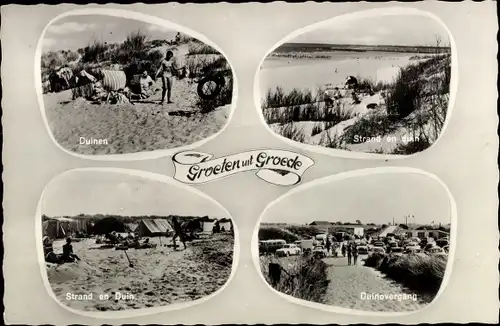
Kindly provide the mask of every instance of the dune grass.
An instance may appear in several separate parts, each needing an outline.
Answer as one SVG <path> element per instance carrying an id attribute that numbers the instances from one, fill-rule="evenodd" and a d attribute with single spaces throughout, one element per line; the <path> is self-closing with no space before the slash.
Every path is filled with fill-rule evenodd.
<path id="1" fill-rule="evenodd" d="M 365 266 L 376 268 L 388 277 L 421 294 L 434 296 L 439 291 L 446 267 L 447 259 L 439 256 L 425 256 L 414 254 L 399 256 L 395 256 L 387 254 L 380 254 L 376 253 L 369 256 L 365 261 Z"/>
<path id="2" fill-rule="evenodd" d="M 208 54 L 220 54 L 217 50 L 210 46 L 206 44 L 202 43 L 197 43 L 189 46 L 187 55 L 191 55 Z"/>
<path id="3" fill-rule="evenodd" d="M 274 257 L 270 256 L 261 256 L 260 261 L 261 271 L 267 282 L 273 287 L 269 274 L 269 263 L 279 263 L 286 272 L 282 271 L 280 281 L 274 288 L 278 291 L 296 298 L 314 302 L 323 303 L 324 299 L 329 283 L 327 275 L 327 266 L 322 260 L 311 257 L 297 257 L 294 261 L 290 262 L 291 266 L 286 266 Z"/>

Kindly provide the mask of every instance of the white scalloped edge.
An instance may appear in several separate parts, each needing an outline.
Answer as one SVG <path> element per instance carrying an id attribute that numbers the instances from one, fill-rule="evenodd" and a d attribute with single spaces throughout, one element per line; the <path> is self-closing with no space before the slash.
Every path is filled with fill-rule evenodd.
<path id="1" fill-rule="evenodd" d="M 409 7 L 389 7 L 364 10 L 340 15 L 333 18 L 309 25 L 295 31 L 282 39 L 271 48 L 262 59 L 256 72 L 254 78 L 254 104 L 258 115 L 262 123 L 269 132 L 274 136 L 296 148 L 313 152 L 341 158 L 370 159 L 388 160 L 408 158 L 424 152 L 437 144 L 444 134 L 450 120 L 454 106 L 457 92 L 459 78 L 458 75 L 458 58 L 456 44 L 451 32 L 441 19 L 436 15 L 426 11 Z M 269 126 L 265 120 L 261 108 L 260 79 L 260 68 L 267 57 L 277 48 L 283 44 L 294 39 L 298 36 L 329 25 L 334 22 L 340 22 L 360 19 L 373 16 L 400 15 L 417 15 L 415 14 L 429 17 L 433 19 L 447 32 L 452 50 L 450 88 L 450 94 L 446 118 L 439 136 L 429 148 L 423 151 L 409 155 L 381 154 L 367 153 L 359 151 L 351 151 L 327 148 L 319 145 L 314 145 L 297 142 L 275 133 Z"/>
<path id="2" fill-rule="evenodd" d="M 192 307 L 207 301 L 224 291 L 231 282 L 238 267 L 239 261 L 239 253 L 240 249 L 238 228 L 234 220 L 226 209 L 218 202 L 214 199 L 200 191 L 194 188 L 176 181 L 170 177 L 149 172 L 129 169 L 113 168 L 79 168 L 66 171 L 54 177 L 44 188 L 39 201 L 35 218 L 35 228 L 36 250 L 41 273 L 44 285 L 50 297 L 66 310 L 79 315 L 89 317 L 114 319 L 129 318 L 152 315 Z M 118 174 L 125 174 L 146 180 L 160 182 L 183 191 L 191 192 L 212 202 L 215 206 L 220 207 L 233 222 L 234 237 L 233 258 L 232 271 L 226 283 L 213 293 L 199 299 L 188 302 L 173 303 L 165 306 L 117 311 L 94 312 L 75 309 L 65 305 L 54 294 L 48 280 L 42 245 L 42 225 L 41 221 L 42 211 L 42 203 L 44 199 L 44 194 L 47 189 L 56 180 L 74 172 L 106 172 Z"/>
<path id="3" fill-rule="evenodd" d="M 58 15 L 47 24 L 42 32 L 36 48 L 34 64 L 35 75 L 34 76 L 35 88 L 42 116 L 43 121 L 51 139 L 59 149 L 68 154 L 84 159 L 106 161 L 129 161 L 153 159 L 172 155 L 179 151 L 190 150 L 201 146 L 219 136 L 227 127 L 232 119 L 235 110 L 238 93 L 238 81 L 232 63 L 222 49 L 204 35 L 182 26 L 163 19 L 138 12 L 120 9 L 100 8 L 86 8 L 72 10 Z M 54 23 L 62 18 L 83 15 L 90 15 L 111 16 L 140 21 L 161 26 L 175 30 L 195 38 L 214 48 L 225 57 L 231 69 L 233 77 L 233 92 L 230 113 L 225 125 L 216 133 L 204 139 L 188 145 L 167 149 L 162 149 L 132 153 L 101 155 L 89 155 L 79 154 L 68 150 L 61 146 L 56 140 L 49 126 L 46 114 L 42 88 L 41 75 L 41 59 L 43 42 L 47 29 Z"/>
<path id="4" fill-rule="evenodd" d="M 271 291 L 290 302 L 304 306 L 320 310 L 329 312 L 363 316 L 396 317 L 410 315 L 423 312 L 435 303 L 443 292 L 449 281 L 455 256 L 456 237 L 457 227 L 457 209 L 455 200 L 447 186 L 437 176 L 419 169 L 404 167 L 383 167 L 379 168 L 370 168 L 350 171 L 318 179 L 296 187 L 268 204 L 261 214 L 258 220 L 253 234 L 251 246 L 253 262 L 256 269 L 261 279 Z M 446 267 L 442 282 L 438 292 L 431 302 L 421 309 L 405 312 L 379 312 L 359 310 L 327 305 L 299 299 L 285 294 L 274 289 L 265 279 L 260 267 L 258 244 L 258 234 L 260 225 L 268 209 L 282 200 L 291 195 L 296 194 L 308 189 L 346 179 L 358 177 L 367 177 L 378 174 L 415 174 L 428 177 L 436 181 L 445 190 L 449 197 L 451 221 L 450 240 L 451 244 Z"/>

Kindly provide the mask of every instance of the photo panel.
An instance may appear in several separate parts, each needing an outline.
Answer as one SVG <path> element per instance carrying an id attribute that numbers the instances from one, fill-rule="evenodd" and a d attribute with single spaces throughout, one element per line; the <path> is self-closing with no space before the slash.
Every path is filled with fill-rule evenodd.
<path id="1" fill-rule="evenodd" d="M 331 154 L 335 151 L 372 154 L 400 156 L 419 153 L 432 146 L 442 134 L 449 112 L 452 76 L 452 39 L 446 27 L 433 16 L 410 10 L 389 8 L 349 14 L 307 27 L 292 34 L 279 44 L 264 58 L 257 76 L 259 107 L 264 121 L 273 133 L 313 150 Z"/>
<path id="2" fill-rule="evenodd" d="M 91 313 L 106 312 L 107 316 L 114 317 L 117 311 L 167 307 L 183 307 L 215 295 L 226 285 L 233 272 L 235 242 L 235 226 L 227 211 L 211 198 L 184 186 L 180 186 L 167 177 L 157 178 L 145 173 L 132 173 L 117 169 L 102 171 L 98 169 L 80 169 L 66 172 L 49 183 L 41 198 L 37 223 L 39 246 L 38 250 L 42 273 L 49 294 L 62 305 L 76 312 Z"/>
<path id="3" fill-rule="evenodd" d="M 199 143 L 214 137 L 227 125 L 232 111 L 234 84 L 232 68 L 224 55 L 212 45 L 192 36 L 182 28 L 166 21 L 161 25 L 142 20 L 92 12 L 87 14 L 72 14 L 57 18 L 47 26 L 39 45 L 39 55 L 40 83 L 39 87 L 40 105 L 48 128 L 55 142 L 63 149 L 77 155 L 104 156 L 176 149 Z"/>
<path id="4" fill-rule="evenodd" d="M 314 181 L 299 187 L 281 197 L 267 207 L 261 216 L 259 225 L 254 236 L 253 251 L 263 280 L 275 291 L 296 302 L 322 309 L 352 313 L 404 313 L 420 310 L 433 302 L 445 285 L 449 276 L 453 256 L 455 212 L 454 203 L 447 189 L 437 178 L 414 169 L 398 168 L 387 168 L 356 171 Z"/>

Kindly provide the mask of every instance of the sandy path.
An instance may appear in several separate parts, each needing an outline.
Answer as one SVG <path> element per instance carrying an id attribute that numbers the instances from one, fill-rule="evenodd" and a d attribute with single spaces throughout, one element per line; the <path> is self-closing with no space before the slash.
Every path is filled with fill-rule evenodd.
<path id="1" fill-rule="evenodd" d="M 362 300 L 362 293 L 373 294 L 377 293 L 382 294 L 412 294 L 412 292 L 404 288 L 400 285 L 387 279 L 379 272 L 371 268 L 363 266 L 363 262 L 358 260 L 358 266 L 347 266 L 347 258 L 328 258 L 323 261 L 329 266 L 328 270 L 330 282 L 325 298 L 325 304 L 359 310 L 370 311 L 393 312 L 400 312 L 417 310 L 423 308 L 426 304 L 425 302 L 415 301 L 411 299 L 393 300 L 381 300 L 377 299 L 369 300 Z"/>
<path id="2" fill-rule="evenodd" d="M 55 295 L 62 303 L 78 310 L 91 311 L 99 311 L 133 309 L 162 306 L 173 303 L 196 300 L 216 291 L 225 284 L 231 273 L 231 264 L 223 264 L 207 259 L 203 252 L 208 248 L 219 253 L 228 253 L 232 257 L 233 242 L 231 237 L 229 240 L 200 242 L 195 245 L 189 244 L 187 250 L 175 251 L 166 246 L 142 250 L 129 249 L 127 253 L 134 267 L 130 267 L 123 251 L 113 249 L 95 250 L 89 249 L 96 246 L 93 240 L 84 240 L 73 245 L 75 251 L 82 260 L 81 262 L 61 265 L 57 268 L 50 263 L 47 269 L 49 282 Z M 67 293 L 78 295 L 92 293 L 92 300 L 66 300 Z M 60 252 L 61 243 L 54 243 L 55 252 Z M 116 293 L 124 294 L 126 298 L 116 299 Z M 150 241 L 159 244 L 158 238 Z M 164 238 L 162 244 L 166 243 Z"/>

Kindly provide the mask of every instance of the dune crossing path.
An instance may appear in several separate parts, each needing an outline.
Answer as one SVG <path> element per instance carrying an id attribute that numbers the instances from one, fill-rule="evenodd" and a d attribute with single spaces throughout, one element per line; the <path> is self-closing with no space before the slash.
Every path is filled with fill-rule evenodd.
<path id="1" fill-rule="evenodd" d="M 330 282 L 325 298 L 325 304 L 345 308 L 366 311 L 393 312 L 402 312 L 419 310 L 428 303 L 420 301 L 417 295 L 417 300 L 413 300 L 414 296 L 413 292 L 392 281 L 388 280 L 379 272 L 372 268 L 363 266 L 363 262 L 358 260 L 356 267 L 347 265 L 347 258 L 342 257 L 340 258 L 329 258 L 323 259 L 328 266 L 328 275 Z M 376 294 L 379 296 L 374 298 L 368 297 Z M 391 300 L 389 295 L 394 295 Z"/>

